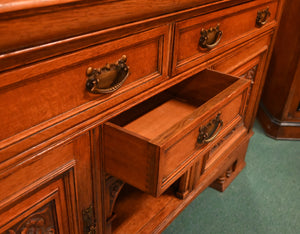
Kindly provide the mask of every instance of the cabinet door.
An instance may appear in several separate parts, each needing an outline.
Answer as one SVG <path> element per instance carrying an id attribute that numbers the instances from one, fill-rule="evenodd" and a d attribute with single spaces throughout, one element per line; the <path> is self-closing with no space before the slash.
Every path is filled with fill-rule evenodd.
<path id="1" fill-rule="evenodd" d="M 272 33 L 267 33 L 269 34 L 262 35 L 254 40 L 248 42 L 239 46 L 239 48 L 231 52 L 220 61 L 213 65 L 212 69 L 244 78 L 251 80 L 251 86 L 249 94 L 248 102 L 247 102 L 245 118 L 244 120 L 246 128 L 251 129 L 254 122 L 264 81 L 263 76 L 268 50 L 268 46 L 272 37 Z"/>
<path id="2" fill-rule="evenodd" d="M 87 232 L 91 229 L 95 228 L 92 205 L 93 201 L 92 176 L 90 146 L 90 133 L 85 133 L 74 139 L 57 143 L 58 145 L 47 148 L 40 152 L 36 152 L 26 157 L 19 162 L 11 160 L 5 170 L 0 170 L 0 233 L 70 233 L 74 234 Z M 84 220 L 83 216 L 88 217 L 92 220 Z M 0 168 L 4 169 L 4 163 L 1 163 Z"/>

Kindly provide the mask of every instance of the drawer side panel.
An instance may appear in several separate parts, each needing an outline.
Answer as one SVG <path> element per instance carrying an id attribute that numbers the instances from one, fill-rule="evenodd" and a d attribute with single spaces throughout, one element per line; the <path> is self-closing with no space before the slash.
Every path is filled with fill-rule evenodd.
<path id="1" fill-rule="evenodd" d="M 158 147 L 147 142 L 146 138 L 139 137 L 113 124 L 106 123 L 103 128 L 104 133 L 103 146 L 105 171 L 109 174 L 114 176 L 133 186 L 137 187 L 143 191 L 155 194 L 154 188 L 156 183 L 157 173 L 155 173 L 157 167 L 158 153 Z"/>

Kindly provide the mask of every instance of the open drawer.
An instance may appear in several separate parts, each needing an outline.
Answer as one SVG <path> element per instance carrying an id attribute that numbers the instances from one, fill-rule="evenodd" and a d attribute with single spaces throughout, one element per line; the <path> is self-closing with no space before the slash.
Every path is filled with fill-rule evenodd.
<path id="1" fill-rule="evenodd" d="M 103 146 L 106 172 L 143 191 L 158 196 L 163 192 L 190 167 L 193 161 L 203 148 L 214 143 L 214 138 L 219 134 L 228 131 L 228 126 L 242 121 L 244 112 L 246 99 L 250 81 L 208 70 L 205 70 L 130 109 L 105 123 L 103 129 Z"/>

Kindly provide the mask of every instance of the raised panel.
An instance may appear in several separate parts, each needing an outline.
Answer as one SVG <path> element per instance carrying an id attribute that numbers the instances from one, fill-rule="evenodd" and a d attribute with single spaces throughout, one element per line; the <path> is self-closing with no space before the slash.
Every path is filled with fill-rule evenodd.
<path id="1" fill-rule="evenodd" d="M 16 234 L 20 233 L 24 234 L 35 233 L 47 233 L 52 234 L 59 233 L 58 228 L 58 226 L 56 220 L 57 217 L 56 212 L 54 201 L 52 201 L 47 204 L 36 211 L 18 223 L 16 224 L 7 231 L 10 234 Z"/>
<path id="2" fill-rule="evenodd" d="M 20 133 L 23 134 L 29 129 L 37 131 L 41 129 L 73 116 L 100 104 L 103 110 L 107 108 L 107 102 L 113 99 L 117 104 L 125 100 L 119 95 L 127 93 L 127 98 L 132 97 L 146 89 L 155 85 L 167 78 L 168 58 L 167 50 L 168 48 L 168 33 L 169 27 L 166 25 L 161 27 L 128 37 L 93 47 L 60 57 L 38 63 L 34 65 L 14 70 L 0 75 L 0 111 L 2 114 L 0 120 L 2 124 L 0 126 L 0 141 Z M 112 94 L 95 94 L 89 93 L 86 89 L 86 83 L 87 79 L 86 72 L 89 67 L 98 68 L 105 67 L 107 63 L 114 63 L 123 56 L 121 55 L 126 55 L 129 68 L 129 76 L 120 88 Z M 13 100 L 11 105 L 7 105 L 7 100 Z"/>

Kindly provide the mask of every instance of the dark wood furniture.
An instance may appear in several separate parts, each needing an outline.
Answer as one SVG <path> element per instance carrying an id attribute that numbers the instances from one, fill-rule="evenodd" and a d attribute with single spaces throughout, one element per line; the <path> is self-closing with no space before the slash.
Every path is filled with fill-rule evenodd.
<path id="1" fill-rule="evenodd" d="M 7 1 L 0 5 L 0 214 L 0 233 L 127 233 L 159 233 L 201 192 L 209 186 L 223 192 L 245 165 L 245 157 L 270 55 L 283 4 L 283 0 L 180 0 L 175 2 L 168 0 L 96 0 Z"/>
<path id="2" fill-rule="evenodd" d="M 279 139 L 300 139 L 300 45 L 300 35 L 299 28 L 300 20 L 298 16 L 300 9 L 300 2 L 296 0 L 286 2 L 278 32 L 281 36 L 277 37 L 267 76 L 266 84 L 264 88 L 259 110 L 258 117 L 267 135 Z M 284 39 L 284 37 L 289 38 L 287 43 Z"/>

